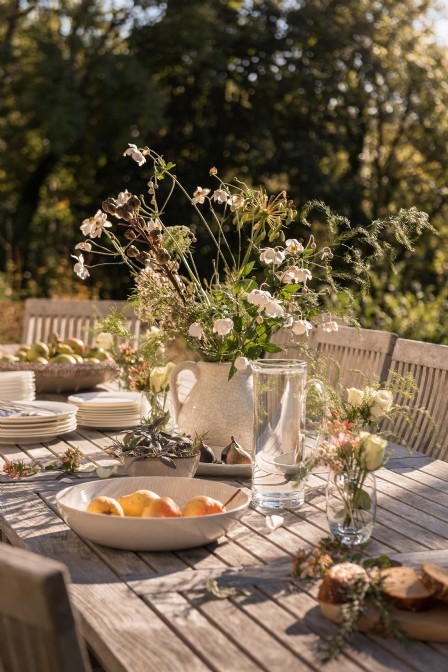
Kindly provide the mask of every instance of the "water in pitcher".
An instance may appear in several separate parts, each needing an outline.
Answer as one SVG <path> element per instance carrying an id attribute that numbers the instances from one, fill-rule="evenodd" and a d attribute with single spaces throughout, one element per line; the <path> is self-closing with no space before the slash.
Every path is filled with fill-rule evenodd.
<path id="1" fill-rule="evenodd" d="M 252 483 L 252 500 L 255 507 L 260 510 L 273 512 L 288 508 L 292 509 L 300 507 L 304 502 L 305 494 L 305 485 L 296 486 L 295 482 L 305 448 L 305 435 L 306 363 L 296 360 L 261 360 L 253 363 L 254 393 L 254 457 Z"/>

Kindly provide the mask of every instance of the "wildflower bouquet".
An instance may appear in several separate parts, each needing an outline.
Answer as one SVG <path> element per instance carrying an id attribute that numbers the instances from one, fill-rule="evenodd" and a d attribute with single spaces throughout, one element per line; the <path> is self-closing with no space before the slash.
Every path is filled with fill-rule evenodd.
<path id="1" fill-rule="evenodd" d="M 208 362 L 231 362 L 230 375 L 266 352 L 277 352 L 282 349 L 271 341 L 272 334 L 284 326 L 296 337 L 308 334 L 313 327 L 329 331 L 338 329 L 332 315 L 342 312 L 332 304 L 340 291 L 345 291 L 349 299 L 343 303 L 350 306 L 351 294 L 341 284 L 357 283 L 363 291 L 367 288 L 371 263 L 387 254 L 394 256 L 393 246 L 385 242 L 384 229 L 402 245 L 411 250 L 415 239 L 429 225 L 427 215 L 414 209 L 401 211 L 397 216 L 374 222 L 368 229 L 352 228 L 346 218 L 337 215 L 320 202 L 308 203 L 299 215 L 284 191 L 270 197 L 262 187 L 254 188 L 236 179 L 231 185 L 220 178 L 215 167 L 210 170 L 210 180 L 215 182 L 215 188 L 199 186 L 191 195 L 182 185 L 173 171 L 175 164 L 167 162 L 153 150 L 130 145 L 125 152 L 141 166 L 151 164 L 151 170 L 145 194 L 137 196 L 126 191 L 106 199 L 96 214 L 83 222 L 81 228 L 86 240 L 77 244 L 75 272 L 83 279 L 89 276 L 91 265 L 84 258 L 84 254 L 98 253 L 127 265 L 136 280 L 132 299 L 142 320 L 158 327 L 166 340 L 182 336 L 188 347 Z M 165 225 L 164 220 L 168 204 L 177 193 L 191 204 L 196 223 L 208 233 L 214 251 L 211 256 L 209 279 L 205 280 L 199 275 L 195 261 L 194 236 L 190 228 L 183 225 Z M 308 218 L 312 210 L 318 211 L 325 221 L 325 240 L 317 242 L 312 234 L 299 238 L 287 237 L 288 227 L 297 219 L 305 232 L 311 226 Z"/>
<path id="2" fill-rule="evenodd" d="M 367 541 L 372 531 L 375 515 L 375 490 L 373 473 L 386 464 L 389 455 L 385 453 L 388 440 L 395 438 L 392 432 L 382 429 L 388 424 L 393 427 L 394 418 L 410 419 L 409 409 L 393 402 L 395 397 L 402 396 L 412 398 L 417 391 L 411 375 L 404 376 L 394 373 L 383 387 L 376 379 L 365 385 L 363 389 L 350 388 L 341 393 L 330 389 L 331 409 L 323 433 L 325 437 L 316 450 L 302 462 L 297 479 L 299 484 L 319 466 L 330 469 L 327 491 L 327 516 L 331 532 L 346 543 L 361 543 Z"/>

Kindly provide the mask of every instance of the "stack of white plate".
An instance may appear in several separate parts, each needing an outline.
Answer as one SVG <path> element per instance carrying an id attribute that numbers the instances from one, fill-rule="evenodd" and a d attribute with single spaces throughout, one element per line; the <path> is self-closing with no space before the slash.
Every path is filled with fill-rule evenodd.
<path id="1" fill-rule="evenodd" d="M 119 430 L 134 427 L 140 424 L 142 399 L 141 393 L 125 391 L 119 392 L 97 391 L 96 392 L 78 393 L 68 397 L 68 401 L 77 405 L 79 409 L 77 417 L 79 425 L 90 428 Z"/>
<path id="2" fill-rule="evenodd" d="M 35 385 L 35 375 L 34 371 L 13 371 L 9 372 L 0 372 L 0 400 L 17 401 L 21 400 L 26 401 L 35 399 L 35 394 L 36 390 Z"/>
<path id="3" fill-rule="evenodd" d="M 78 410 L 76 406 L 67 403 L 47 401 L 32 401 L 25 403 L 29 410 L 25 410 L 9 415 L 0 415 L 0 443 L 37 443 L 50 440 L 58 436 L 75 430 L 77 426 L 76 414 Z M 25 404 L 18 404 L 24 410 Z"/>

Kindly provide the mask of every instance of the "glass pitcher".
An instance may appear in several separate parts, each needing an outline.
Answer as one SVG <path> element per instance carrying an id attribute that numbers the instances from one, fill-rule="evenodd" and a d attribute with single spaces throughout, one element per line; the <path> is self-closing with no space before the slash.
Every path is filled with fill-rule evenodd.
<path id="1" fill-rule="evenodd" d="M 319 431 L 317 437 L 310 446 L 306 439 L 305 431 L 306 423 L 306 399 L 310 388 L 315 391 L 314 399 L 321 399 L 318 421 L 314 416 L 314 426 L 322 427 L 326 409 L 326 396 L 325 389 L 321 382 L 316 380 L 306 381 L 307 363 L 299 360 L 277 360 L 259 360 L 252 363 L 254 387 L 254 456 L 252 478 L 252 502 L 256 509 L 267 512 L 298 508 L 305 502 L 305 485 L 296 486 L 295 481 L 302 461 L 320 440 Z"/>

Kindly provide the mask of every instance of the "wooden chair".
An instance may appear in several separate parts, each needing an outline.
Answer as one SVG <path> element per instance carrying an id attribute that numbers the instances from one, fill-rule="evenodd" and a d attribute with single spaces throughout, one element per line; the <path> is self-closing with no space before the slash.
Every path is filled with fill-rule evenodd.
<path id="1" fill-rule="evenodd" d="M 404 419 L 394 424 L 394 432 L 401 440 L 412 448 L 437 459 L 448 461 L 448 346 L 403 339 L 397 339 L 392 358 L 391 371 L 395 371 L 403 375 L 410 373 L 414 378 L 418 391 L 415 398 L 411 401 L 404 398 L 396 399 L 397 403 L 412 408 L 423 407 L 428 411 L 433 421 L 423 415 L 416 412 L 414 416 L 415 424 L 409 425 Z"/>
<path id="2" fill-rule="evenodd" d="M 67 571 L 64 565 L 52 560 L 10 546 L 2 543 L 0 549 L 0 670 L 7 672 L 77 672 L 90 672 L 91 669 L 83 640 L 79 637 L 67 590 Z"/>
<path id="3" fill-rule="evenodd" d="M 294 340 L 291 335 L 291 330 L 282 329 L 274 335 L 272 341 L 285 348 L 285 353 L 275 353 L 276 358 L 299 358 L 303 356 L 308 359 L 310 372 L 318 378 L 326 379 L 333 387 L 338 383 L 343 387 L 364 387 L 365 381 L 359 370 L 369 378 L 376 376 L 382 381 L 386 380 L 391 362 L 394 345 L 398 337 L 394 333 L 343 326 L 339 326 L 338 331 L 330 332 L 324 332 L 321 328 L 313 329 L 308 338 L 308 345 L 310 352 L 308 358 L 305 352 L 300 350 L 304 343 L 304 337 L 298 337 L 297 342 L 299 349 L 294 348 Z"/>
<path id="4" fill-rule="evenodd" d="M 62 339 L 69 338 L 80 338 L 90 345 L 94 339 L 94 330 L 99 318 L 108 314 L 112 308 L 125 309 L 124 314 L 128 321 L 128 327 L 137 342 L 140 335 L 141 325 L 131 306 L 122 301 L 107 301 L 101 300 L 95 301 L 73 300 L 29 299 L 25 301 L 25 315 L 22 342 L 29 344 L 38 341 L 49 342 L 53 333 L 57 333 Z"/>
<path id="5" fill-rule="evenodd" d="M 395 333 L 343 326 L 339 326 L 338 331 L 330 332 L 325 332 L 321 329 L 317 329 L 313 333 L 310 346 L 319 353 L 316 363 L 316 375 L 319 376 L 319 360 L 328 367 L 328 376 L 330 384 L 334 386 L 338 382 L 343 388 L 356 387 L 360 388 L 364 387 L 366 378 L 368 380 L 376 376 L 381 381 L 385 381 L 391 364 L 394 347 L 398 337 Z"/>

